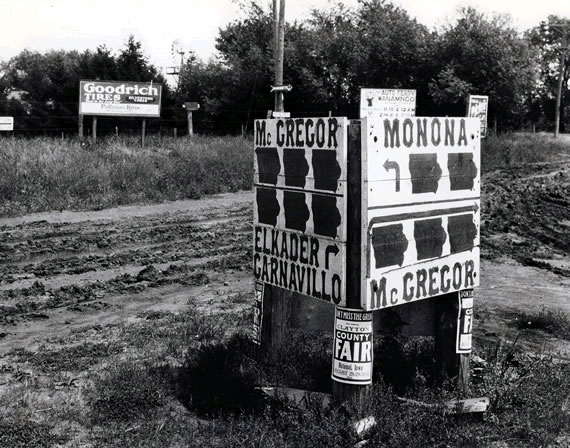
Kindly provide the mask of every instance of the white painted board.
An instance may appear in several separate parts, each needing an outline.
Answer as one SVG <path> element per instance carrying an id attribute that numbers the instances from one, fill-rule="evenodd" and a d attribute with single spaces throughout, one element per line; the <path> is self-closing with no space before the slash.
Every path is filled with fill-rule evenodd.
<path id="1" fill-rule="evenodd" d="M 348 120 L 344 117 L 273 119 L 256 120 L 254 134 L 254 235 L 254 273 L 257 280 L 339 305 L 346 304 L 345 287 L 346 243 L 347 137 Z M 297 247 L 299 254 L 290 250 Z M 304 249 L 308 255 L 300 256 Z"/>
<path id="2" fill-rule="evenodd" d="M 13 117 L 0 117 L 0 131 L 13 131 L 14 120 Z"/>
<path id="3" fill-rule="evenodd" d="M 363 179 L 363 208 L 367 225 L 363 232 L 366 249 L 364 256 L 363 309 L 370 310 L 386 308 L 478 286 L 480 275 L 479 251 L 480 239 L 480 140 L 479 120 L 474 118 L 419 117 L 404 119 L 368 119 L 363 127 L 364 154 Z"/>
<path id="4" fill-rule="evenodd" d="M 487 132 L 488 124 L 487 126 L 488 104 L 488 96 L 482 95 L 469 95 L 468 100 L 467 113 L 467 117 L 474 117 L 479 119 L 480 121 L 481 137 L 484 138 L 487 136 Z"/>

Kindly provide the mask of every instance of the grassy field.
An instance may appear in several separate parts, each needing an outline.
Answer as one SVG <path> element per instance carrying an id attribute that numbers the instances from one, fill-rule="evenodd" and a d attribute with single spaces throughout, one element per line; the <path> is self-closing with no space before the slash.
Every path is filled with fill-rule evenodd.
<path id="1" fill-rule="evenodd" d="M 239 137 L 217 137 L 195 136 L 191 138 L 181 138 L 150 136 L 146 148 L 142 149 L 138 138 L 132 137 L 103 139 L 95 145 L 75 139 L 63 141 L 56 138 L 40 138 L 24 139 L 0 138 L 0 216 L 12 216 L 41 211 L 58 210 L 101 209 L 119 205 L 159 202 L 180 199 L 193 199 L 209 194 L 251 189 L 253 174 L 253 145 L 251 139 Z M 496 137 L 491 136 L 482 142 L 482 172 L 528 163 L 540 163 L 570 152 L 568 145 L 563 139 L 555 140 L 550 136 L 534 134 L 509 134 Z"/>
<path id="2" fill-rule="evenodd" d="M 248 312 L 213 315 L 202 314 L 189 302 L 186 311 L 175 314 L 166 312 L 143 316 L 133 322 L 114 325 L 85 327 L 66 336 L 48 338 L 35 355 L 25 350 L 14 351 L 6 358 L 23 367 L 17 381 L 2 395 L 2 402 L 11 404 L 0 410 L 0 446 L 13 447 L 57 446 L 130 447 L 204 446 L 211 447 L 262 447 L 353 446 L 361 439 L 352 428 L 354 413 L 349 406 L 322 407 L 322 401 L 316 396 L 304 410 L 290 404 L 284 399 L 268 399 L 255 388 L 259 384 L 292 386 L 330 392 L 329 374 L 332 343 L 328 334 L 294 333 L 289 343 L 276 353 L 261 353 L 249 340 L 246 333 L 251 317 Z M 377 425 L 366 434 L 367 447 L 480 447 L 497 446 L 524 447 L 555 446 L 570 429 L 570 364 L 558 362 L 547 356 L 537 356 L 521 353 L 514 345 L 501 342 L 478 346 L 475 352 L 485 362 L 474 367 L 471 396 L 488 396 L 491 400 L 491 409 L 485 416 L 455 415 L 445 412 L 442 401 L 455 396 L 451 388 L 434 380 L 431 342 L 424 340 L 398 340 L 390 338 L 376 340 L 375 385 L 365 414 L 376 419 Z M 399 396 L 443 406 L 432 409 L 400 401 Z M 252 297 L 242 296 L 233 299 L 247 302 Z M 509 445 L 492 445 L 503 441 Z"/>
<path id="3" fill-rule="evenodd" d="M 49 210 L 101 209 L 121 205 L 201 197 L 202 195 L 250 189 L 253 176 L 252 141 L 239 137 L 208 137 L 178 138 L 153 136 L 148 138 L 144 150 L 138 138 L 106 138 L 94 145 L 76 140 L 63 141 L 55 138 L 42 138 L 22 139 L 0 138 L 0 217 Z"/>

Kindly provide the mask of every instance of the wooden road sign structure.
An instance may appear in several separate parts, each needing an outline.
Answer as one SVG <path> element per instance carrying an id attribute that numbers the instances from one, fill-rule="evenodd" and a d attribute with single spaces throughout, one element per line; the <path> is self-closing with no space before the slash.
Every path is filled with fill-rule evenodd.
<path id="1" fill-rule="evenodd" d="M 307 323 L 298 324 L 305 317 L 291 315 L 292 303 L 303 304 L 302 296 L 317 299 L 319 304 L 334 305 L 333 394 L 337 400 L 356 399 L 361 403 L 365 400 L 372 375 L 372 338 L 374 329 L 373 312 L 396 307 L 425 312 L 432 323 L 420 331 L 435 336 L 438 366 L 443 376 L 458 376 L 460 384 L 467 385 L 470 332 L 469 317 L 472 313 L 472 296 L 464 292 L 479 285 L 480 130 L 479 119 L 437 117 L 375 118 L 349 122 L 345 117 L 257 120 L 255 124 L 254 225 L 254 277 L 264 286 L 262 303 L 255 306 L 264 314 L 255 327 L 261 327 L 261 343 L 271 346 L 283 341 L 290 326 L 307 328 Z M 429 307 L 420 306 L 423 299 L 436 298 Z"/>

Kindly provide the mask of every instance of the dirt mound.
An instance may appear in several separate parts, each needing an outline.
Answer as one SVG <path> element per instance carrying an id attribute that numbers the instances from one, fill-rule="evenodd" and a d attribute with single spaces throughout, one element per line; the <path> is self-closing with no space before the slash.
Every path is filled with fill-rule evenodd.
<path id="1" fill-rule="evenodd" d="M 484 175 L 482 181 L 481 235 L 483 257 L 491 258 L 510 257 L 526 265 L 552 270 L 561 275 L 570 276 L 570 265 L 569 261 L 570 249 L 570 176 L 569 162 L 561 163 L 536 164 L 510 169 L 497 170 Z"/>

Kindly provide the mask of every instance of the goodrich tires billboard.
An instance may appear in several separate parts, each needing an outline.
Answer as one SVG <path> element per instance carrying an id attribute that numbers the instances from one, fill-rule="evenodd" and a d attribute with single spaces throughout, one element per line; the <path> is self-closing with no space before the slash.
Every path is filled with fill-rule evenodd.
<path id="1" fill-rule="evenodd" d="M 90 81 L 84 80 L 80 82 L 80 102 L 79 113 L 83 115 L 110 116 L 153 117 L 160 117 L 162 85 L 158 84 L 141 82 L 124 82 Z"/>

